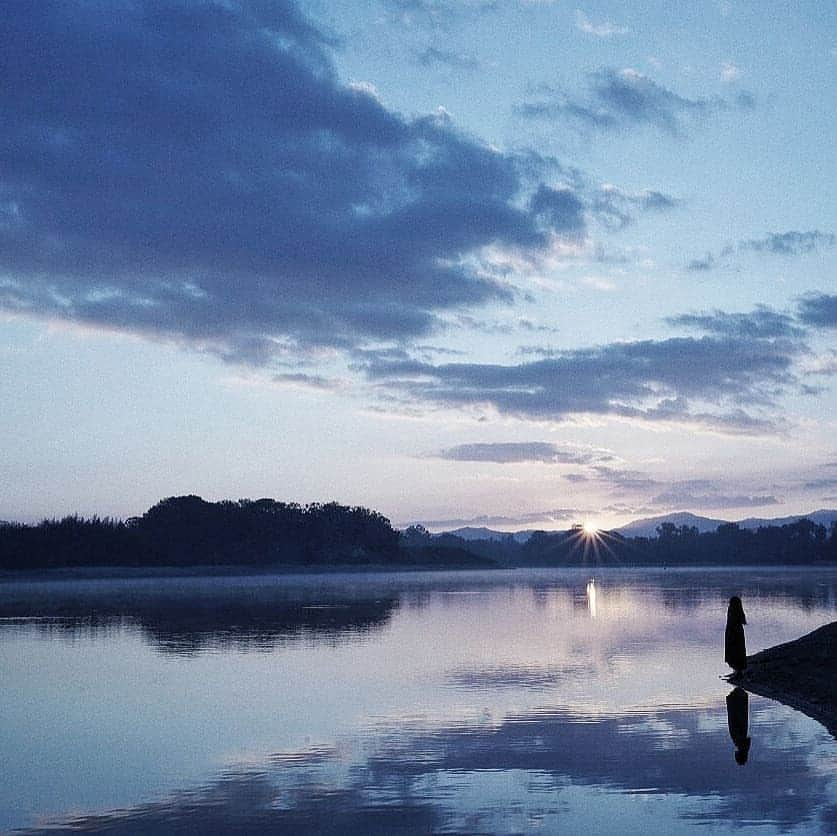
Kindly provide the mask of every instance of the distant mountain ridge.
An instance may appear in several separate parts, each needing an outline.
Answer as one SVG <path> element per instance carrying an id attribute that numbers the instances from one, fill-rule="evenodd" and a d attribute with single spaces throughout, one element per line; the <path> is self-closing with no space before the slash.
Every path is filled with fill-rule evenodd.
<path id="1" fill-rule="evenodd" d="M 668 514 L 636 520 L 613 530 L 625 537 L 656 537 L 656 528 L 664 523 L 670 523 L 679 527 L 684 526 L 696 527 L 700 533 L 714 532 L 718 526 L 731 521 L 702 516 L 689 512 L 676 512 Z M 832 521 L 837 521 L 837 509 L 821 509 L 810 513 L 773 518 L 759 518 L 753 517 L 735 521 L 739 527 L 752 530 L 765 526 L 779 526 L 791 524 L 803 519 L 808 519 L 817 524 L 829 527 Z M 444 535 L 452 535 L 467 541 L 487 540 L 492 541 L 501 541 L 510 536 L 518 543 L 524 544 L 537 529 L 526 529 L 514 532 L 499 531 L 484 527 L 463 527 L 431 535 L 438 538 Z"/>
<path id="2" fill-rule="evenodd" d="M 626 537 L 654 537 L 658 526 L 666 522 L 679 526 L 687 525 L 697 527 L 700 532 L 714 532 L 717 527 L 730 521 L 705 517 L 686 512 L 678 512 L 656 517 L 646 518 L 634 521 L 614 530 Z M 748 518 L 735 521 L 740 528 L 752 530 L 760 527 L 790 525 L 802 519 L 807 519 L 819 525 L 829 526 L 832 521 L 837 521 L 837 509 L 821 509 L 810 513 L 773 518 Z"/>
<path id="3" fill-rule="evenodd" d="M 515 532 L 506 532 L 494 530 L 486 527 L 471 527 L 469 526 L 443 532 L 435 536 L 441 536 L 444 534 L 452 535 L 467 541 L 482 540 L 500 541 L 505 539 L 510 536 L 518 543 L 524 543 L 529 539 L 536 529 L 528 529 Z"/>

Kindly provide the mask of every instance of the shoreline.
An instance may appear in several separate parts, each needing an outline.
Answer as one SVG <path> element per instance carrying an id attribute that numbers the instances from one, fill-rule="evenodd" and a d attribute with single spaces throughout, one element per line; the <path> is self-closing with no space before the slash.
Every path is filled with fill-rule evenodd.
<path id="1" fill-rule="evenodd" d="M 837 620 L 797 639 L 766 649 L 747 658 L 747 668 L 743 675 L 726 677 L 730 684 L 737 685 L 750 692 L 776 700 L 800 711 L 820 723 L 837 739 Z"/>
<path id="2" fill-rule="evenodd" d="M 568 571 L 598 575 L 642 572 L 665 573 L 673 571 L 686 573 L 755 571 L 762 573 L 779 573 L 791 570 L 803 572 L 822 571 L 822 567 L 815 564 L 801 564 L 721 565 L 715 564 L 682 566 L 646 564 L 530 565 L 473 565 L 453 562 L 448 564 L 410 563 L 393 564 L 383 563 L 319 565 L 273 564 L 260 566 L 228 564 L 176 566 L 86 566 L 43 568 L 28 570 L 0 570 L 0 586 L 6 583 L 52 581 L 157 579 L 311 576 L 393 574 L 484 572 L 498 573 L 530 570 L 539 572 Z M 837 566 L 827 568 L 837 573 Z"/>

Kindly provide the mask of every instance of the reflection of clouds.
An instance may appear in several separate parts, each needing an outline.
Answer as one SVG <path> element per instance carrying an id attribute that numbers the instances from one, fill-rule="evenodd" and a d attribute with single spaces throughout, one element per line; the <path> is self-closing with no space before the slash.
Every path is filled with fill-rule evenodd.
<path id="1" fill-rule="evenodd" d="M 354 763 L 345 762 L 336 750 L 321 749 L 276 757 L 259 768 L 229 772 L 207 787 L 175 793 L 163 801 L 119 812 L 70 820 L 55 826 L 56 831 L 111 833 L 256 832 L 306 832 L 351 834 L 432 833 L 462 822 L 480 822 L 480 833 L 505 829 L 522 814 L 562 817 L 566 803 L 561 792 L 572 787 L 589 804 L 596 803 L 602 789 L 620 795 L 627 804 L 639 796 L 666 796 L 676 803 L 669 809 L 675 821 L 718 825 L 771 825 L 783 830 L 803 825 L 832 833 L 836 810 L 827 804 L 832 778 L 813 768 L 805 746 L 783 744 L 768 725 L 759 729 L 757 756 L 744 772 L 730 758 L 723 704 L 712 708 L 713 722 L 706 722 L 705 711 L 667 710 L 643 714 L 581 718 L 566 711 L 532 712 L 489 726 L 467 724 L 431 729 L 417 727 L 380 729 L 377 741 Z M 491 794 L 477 790 L 513 772 L 527 779 L 502 783 L 503 805 Z M 664 833 L 666 821 L 657 822 Z"/>
<path id="2" fill-rule="evenodd" d="M 569 679 L 574 680 L 592 673 L 592 667 L 579 664 L 548 668 L 513 666 L 457 671 L 448 676 L 447 683 L 454 687 L 466 689 L 505 688 L 518 688 L 540 690 L 547 690 Z"/>

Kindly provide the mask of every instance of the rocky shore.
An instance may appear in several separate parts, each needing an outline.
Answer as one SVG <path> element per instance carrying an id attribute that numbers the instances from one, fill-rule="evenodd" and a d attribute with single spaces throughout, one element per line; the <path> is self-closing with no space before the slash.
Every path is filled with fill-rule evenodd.
<path id="1" fill-rule="evenodd" d="M 837 651 L 837 620 L 793 641 L 767 649 L 747 658 L 747 669 L 741 677 L 730 677 L 730 681 L 753 693 L 775 699 L 801 711 L 821 723 L 837 738 Z"/>

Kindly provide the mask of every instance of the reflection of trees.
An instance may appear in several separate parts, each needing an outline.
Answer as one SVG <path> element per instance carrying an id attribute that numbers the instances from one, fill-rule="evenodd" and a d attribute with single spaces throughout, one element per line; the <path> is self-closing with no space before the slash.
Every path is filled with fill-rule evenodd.
<path id="1" fill-rule="evenodd" d="M 7 619 L 25 619 L 37 612 L 35 625 L 40 632 L 71 635 L 98 635 L 138 627 L 154 646 L 165 652 L 188 654 L 211 648 L 269 649 L 287 642 L 309 638 L 316 641 L 337 642 L 354 639 L 381 629 L 389 622 L 399 605 L 398 597 L 392 596 L 363 598 L 322 595 L 310 601 L 250 590 L 220 591 L 209 594 L 194 588 L 181 594 L 162 593 L 133 596 L 123 593 L 84 595 L 60 594 L 28 601 L 18 598 L 11 602 L 0 601 L 0 617 Z"/>

